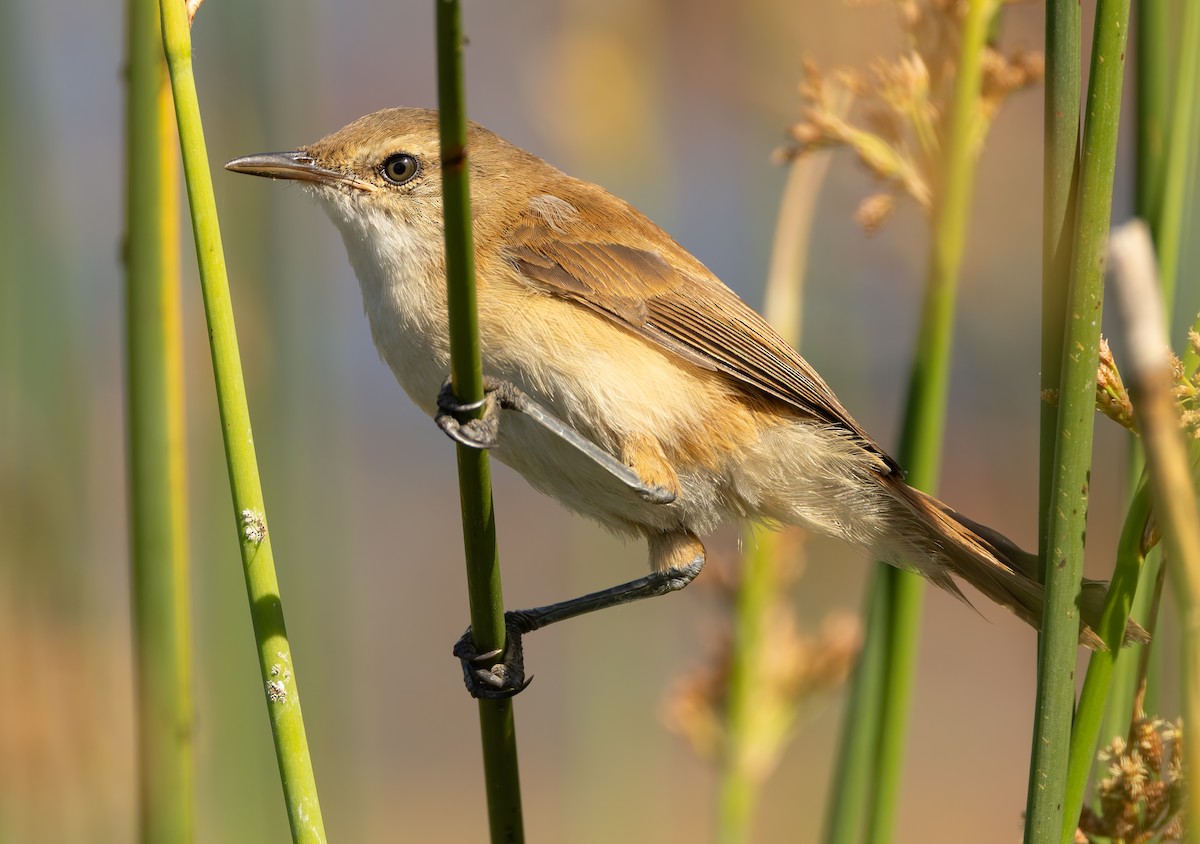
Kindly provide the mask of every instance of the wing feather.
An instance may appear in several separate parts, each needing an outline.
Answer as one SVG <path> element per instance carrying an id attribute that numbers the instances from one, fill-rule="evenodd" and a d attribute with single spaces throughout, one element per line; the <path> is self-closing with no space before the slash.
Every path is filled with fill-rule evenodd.
<path id="1" fill-rule="evenodd" d="M 846 428 L 897 472 L 899 467 L 857 424 L 816 371 L 757 314 L 687 252 L 628 205 L 626 215 L 615 227 L 598 234 L 558 220 L 552 226 L 532 208 L 508 234 L 507 256 L 534 289 L 586 306 L 703 369 L 722 372 L 745 390 L 765 394 L 787 403 L 797 414 Z M 589 197 L 570 197 L 576 207 Z"/>

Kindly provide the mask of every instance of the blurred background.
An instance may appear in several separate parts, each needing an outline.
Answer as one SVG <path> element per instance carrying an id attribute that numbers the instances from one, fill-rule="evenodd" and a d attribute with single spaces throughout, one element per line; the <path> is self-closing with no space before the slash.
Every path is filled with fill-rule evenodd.
<path id="1" fill-rule="evenodd" d="M 219 170 L 230 157 L 305 144 L 372 110 L 395 105 L 435 105 L 432 3 L 296 0 L 238 4 L 208 0 L 194 26 L 195 59 L 280 581 L 328 834 L 333 841 L 481 841 L 486 832 L 476 715 L 449 649 L 468 622 L 452 444 L 408 403 L 371 346 L 355 280 L 334 229 L 299 191 Z M 0 797 L 0 841 L 132 841 L 136 827 L 123 415 L 123 12 L 112 4 L 0 3 L 0 255 Z M 862 68 L 899 48 L 893 6 L 819 1 L 512 0 L 466 6 L 468 98 L 472 118 L 567 170 L 632 201 L 758 307 L 784 171 L 770 160 L 798 112 L 802 58 Z M 529 638 L 526 659 L 538 678 L 516 705 L 527 829 L 532 841 L 707 841 L 711 834 L 712 770 L 663 725 L 664 701 L 679 677 L 708 654 L 722 620 L 704 577 L 683 595 L 585 618 Z M 1041 94 L 1019 94 L 1000 115 L 981 161 L 964 269 L 941 497 L 1031 548 L 1035 543 L 1041 175 Z M 926 611 L 898 841 L 1005 842 L 1020 840 L 1034 693 L 1034 632 L 988 606 L 978 613 L 931 591 Z M 202 312 L 190 246 L 183 253 L 197 686 L 200 842 L 287 841 L 287 828 L 255 660 L 219 434 Z M 834 158 L 812 242 L 803 351 L 868 431 L 893 448 L 927 258 L 926 228 L 918 210 L 906 205 L 879 236 L 866 240 L 851 215 L 872 182 L 847 153 Z M 518 476 L 497 465 L 495 483 L 506 601 L 510 608 L 544 603 L 643 574 L 645 548 L 621 543 L 530 490 Z M 820 829 L 840 715 L 839 696 L 812 701 L 759 809 L 758 841 L 814 841 Z M 811 541 L 796 603 L 812 629 L 831 609 L 859 610 L 869 561 L 834 543 Z M 1089 541 L 1089 575 L 1110 569 L 1124 485 L 1125 436 L 1100 420 Z M 1010 6 L 1001 35 L 1006 46 L 1041 49 L 1042 5 Z M 1123 145 L 1115 218 L 1128 217 L 1130 144 Z M 733 529 L 710 543 L 717 562 L 737 554 Z M 1194 241 L 1182 272 L 1198 266 Z"/>

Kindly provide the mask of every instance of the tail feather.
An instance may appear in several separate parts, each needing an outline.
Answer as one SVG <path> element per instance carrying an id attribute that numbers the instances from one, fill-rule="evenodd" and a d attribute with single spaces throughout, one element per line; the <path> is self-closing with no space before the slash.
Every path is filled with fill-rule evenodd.
<path id="1" fill-rule="evenodd" d="M 950 571 L 922 571 L 935 584 L 966 600 L 962 593 L 949 577 L 949 573 L 956 575 L 1036 629 L 1041 628 L 1045 590 L 1038 580 L 1038 557 L 1021 549 L 998 532 L 961 515 L 934 498 L 895 480 L 893 490 L 926 529 L 931 547 L 925 550 L 936 560 L 942 561 Z M 1106 644 L 1095 631 L 1099 623 L 1108 585 L 1102 581 L 1084 580 L 1079 602 L 1081 618 L 1080 643 L 1093 650 L 1106 650 Z M 1148 632 L 1131 621 L 1125 631 L 1124 644 L 1149 641 Z"/>

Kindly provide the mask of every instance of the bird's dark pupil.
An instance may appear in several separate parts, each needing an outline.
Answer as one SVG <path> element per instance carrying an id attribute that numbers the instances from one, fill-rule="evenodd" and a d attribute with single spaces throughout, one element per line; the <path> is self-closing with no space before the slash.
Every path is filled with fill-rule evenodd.
<path id="1" fill-rule="evenodd" d="M 411 178 L 415 169 L 415 162 L 409 155 L 398 155 L 390 158 L 385 162 L 385 173 L 391 180 L 399 182 Z"/>

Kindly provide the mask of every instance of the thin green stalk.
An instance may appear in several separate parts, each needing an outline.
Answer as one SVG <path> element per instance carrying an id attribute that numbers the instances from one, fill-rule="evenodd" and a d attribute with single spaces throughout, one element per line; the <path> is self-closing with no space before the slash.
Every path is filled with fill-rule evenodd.
<path id="1" fill-rule="evenodd" d="M 1136 9 L 1136 121 L 1136 173 L 1135 208 L 1137 216 L 1147 221 L 1156 241 L 1163 207 L 1164 169 L 1167 146 L 1170 54 L 1171 30 L 1169 23 L 1168 0 L 1139 0 Z"/>
<path id="2" fill-rule="evenodd" d="M 949 125 L 943 144 L 943 170 L 939 181 L 933 223 L 931 263 L 898 454 L 899 461 L 908 471 L 908 483 L 930 492 L 935 491 L 939 471 L 948 393 L 954 310 L 977 158 L 978 102 L 982 85 L 982 61 L 990 24 L 1000 4 L 994 0 L 971 0 L 964 23 Z M 875 793 L 866 840 L 880 844 L 891 840 L 899 798 L 905 744 L 916 666 L 924 583 L 915 575 L 889 567 L 880 575 L 888 585 L 889 610 L 879 742 L 875 765 Z"/>
<path id="3" fill-rule="evenodd" d="M 1169 135 L 1162 174 L 1161 206 L 1156 228 L 1152 228 L 1159 264 L 1159 276 L 1169 332 L 1175 300 L 1185 199 L 1191 184 L 1187 177 L 1196 162 L 1198 141 L 1196 120 L 1198 81 L 1200 74 L 1200 3 L 1184 2 L 1181 9 L 1182 22 L 1173 101 L 1170 111 Z M 1158 44 L 1158 52 L 1165 54 L 1168 41 Z"/>
<path id="4" fill-rule="evenodd" d="M 761 667 L 768 615 L 778 599 L 782 545 L 778 531 L 754 523 L 744 529 L 740 576 L 732 615 L 733 635 L 725 709 L 725 733 L 718 774 L 717 841 L 726 844 L 749 841 L 752 818 L 764 774 L 753 760 L 761 754 L 756 723 L 763 717 L 757 704 L 763 691 Z M 790 163 L 776 223 L 765 294 L 764 316 L 792 347 L 799 347 L 802 322 L 802 306 L 807 246 L 820 190 L 832 156 L 828 150 Z"/>
<path id="5" fill-rule="evenodd" d="M 1103 301 L 1103 269 L 1111 209 L 1130 0 L 1098 0 L 1084 135 L 1081 156 L 1078 208 L 1062 359 L 1053 470 L 1048 505 L 1045 565 L 1046 594 L 1039 654 L 1039 672 L 1025 832 L 1028 843 L 1057 841 L 1062 830 L 1075 685 L 1074 674 L 1079 632 L 1078 602 L 1081 582 L 1093 429 L 1100 320 Z"/>
<path id="6" fill-rule="evenodd" d="M 1044 161 L 1042 270 L 1041 367 L 1041 395 L 1056 394 L 1060 386 L 1062 347 L 1074 236 L 1079 144 L 1081 84 L 1081 29 L 1080 4 L 1075 0 L 1047 0 L 1045 32 Z M 1039 554 L 1042 566 L 1047 558 L 1047 515 L 1050 511 L 1050 488 L 1053 474 L 1057 407 L 1044 399 L 1040 400 L 1039 500 Z"/>
<path id="7" fill-rule="evenodd" d="M 1171 25 L 1166 0 L 1142 0 L 1135 6 L 1137 111 L 1135 214 L 1148 223 L 1156 244 L 1163 221 L 1164 180 L 1180 177 L 1167 175 L 1167 137 L 1171 123 L 1168 110 Z M 1139 678 L 1140 651 L 1149 646 L 1137 645 L 1122 651 L 1117 658 L 1109 687 L 1109 704 L 1101 734 L 1105 736 L 1123 735 L 1127 732 Z M 1142 579 L 1144 584 L 1135 595 L 1131 615 L 1138 619 L 1146 618 L 1160 560 L 1158 552 L 1153 550 L 1144 563 Z M 1140 482 L 1144 460 L 1140 443 L 1135 437 L 1131 442 L 1129 476 L 1131 490 Z M 1157 652 L 1155 648 L 1147 682 L 1147 698 L 1153 697 L 1157 686 Z M 1169 329 L 1172 304 L 1169 298 L 1165 301 Z M 1077 774 L 1073 749 L 1072 766 L 1072 788 Z"/>
<path id="8" fill-rule="evenodd" d="M 1129 706 L 1132 706 L 1132 689 L 1137 666 L 1137 651 L 1122 649 L 1122 642 L 1146 559 L 1144 540 L 1146 526 L 1151 516 L 1150 490 L 1143 477 L 1132 498 L 1119 541 L 1115 567 L 1097 631 L 1109 649 L 1093 653 L 1089 662 L 1071 730 L 1066 792 L 1062 829 L 1062 844 L 1073 844 L 1089 778 L 1100 742 L 1102 724 L 1108 707 L 1114 672 L 1120 663 L 1132 665 Z M 1122 727 L 1111 735 L 1124 734 L 1129 722 L 1127 715 Z M 1144 585 L 1151 592 L 1154 580 L 1151 576 Z"/>
<path id="9" fill-rule="evenodd" d="M 1154 500 L 1154 511 L 1180 611 L 1183 684 L 1181 690 L 1184 724 L 1200 724 L 1200 581 L 1200 513 L 1197 509 L 1196 479 L 1189 449 L 1184 439 L 1179 410 L 1173 392 L 1175 382 L 1161 305 L 1156 289 L 1154 252 L 1146 228 L 1134 222 L 1113 237 L 1114 281 L 1127 336 L 1129 385 L 1134 411 L 1143 436 L 1148 475 Z M 1200 768 L 1200 751 L 1195 742 L 1184 742 L 1187 799 L 1193 806 L 1200 797 L 1200 784 L 1192 774 Z"/>
<path id="10" fill-rule="evenodd" d="M 127 270 L 126 285 L 131 576 L 137 705 L 140 840 L 146 844 L 185 844 L 194 838 L 194 716 L 187 538 L 183 365 L 179 266 L 180 240 L 177 219 L 178 180 L 171 98 L 162 49 L 157 0 L 130 0 L 128 7 L 127 218 Z"/>
<path id="11" fill-rule="evenodd" d="M 162 3 L 162 36 L 171 80 L 195 241 L 236 524 L 262 680 L 293 841 L 317 843 L 326 840 L 301 710 L 295 668 L 287 637 L 269 535 L 239 354 L 225 262 L 191 59 L 189 23 L 183 2 Z"/>
<path id="12" fill-rule="evenodd" d="M 465 403 L 483 399 L 483 375 L 476 303 L 473 235 L 471 226 L 466 112 L 462 62 L 463 40 L 459 0 L 436 0 L 436 13 L 439 110 L 452 383 L 455 395 Z M 504 611 L 496 537 L 488 452 L 458 445 L 457 455 L 471 621 L 475 647 L 480 653 L 505 648 Z M 478 700 L 490 834 L 492 842 L 521 842 L 524 838 L 514 715 L 512 700 Z"/>
<path id="13" fill-rule="evenodd" d="M 726 725 L 720 763 L 717 805 L 717 824 L 716 839 L 719 844 L 735 844 L 749 840 L 753 812 L 758 800 L 761 778 L 750 764 L 755 742 L 755 703 L 761 684 L 761 666 L 767 614 L 773 603 L 776 587 L 779 549 L 778 535 L 765 526 L 753 525 L 745 529 L 744 550 L 741 556 L 741 576 L 736 595 L 732 621 L 733 631 L 725 714 Z"/>
<path id="14" fill-rule="evenodd" d="M 888 619 L 890 604 L 887 585 L 884 580 L 885 567 L 877 566 L 871 580 L 864 615 L 868 621 L 865 638 L 853 674 L 840 736 L 836 770 L 830 792 L 822 841 L 826 844 L 854 844 L 860 840 L 868 815 L 873 783 L 874 765 L 878 743 L 886 668 L 884 661 L 887 653 L 885 637 L 890 626 Z"/>
<path id="15" fill-rule="evenodd" d="M 1182 698 L 1182 719 L 1186 724 L 1200 724 L 1200 582 L 1200 571 L 1195 570 L 1200 561 L 1194 557 L 1185 564 L 1194 569 L 1187 573 L 1180 571 L 1185 565 L 1172 565 L 1170 570 L 1180 618 L 1180 643 L 1182 674 L 1181 694 Z M 1185 742 L 1184 748 L 1185 770 L 1190 773 L 1200 770 L 1200 749 L 1195 742 Z M 1188 806 L 1200 805 L 1200 778 L 1190 774 L 1186 780 Z M 1195 829 L 1195 821 L 1190 816 L 1187 831 L 1192 834 Z"/>

